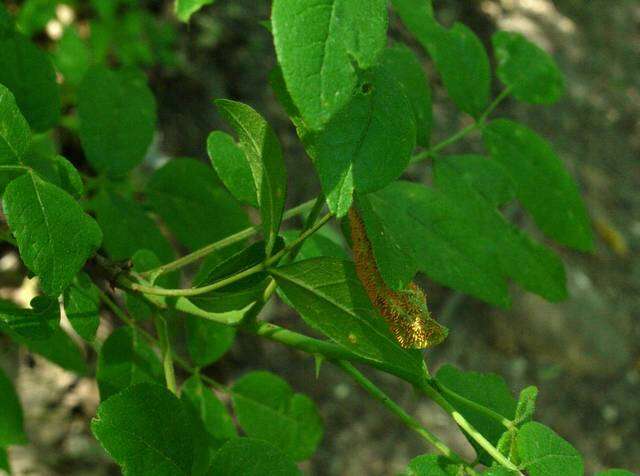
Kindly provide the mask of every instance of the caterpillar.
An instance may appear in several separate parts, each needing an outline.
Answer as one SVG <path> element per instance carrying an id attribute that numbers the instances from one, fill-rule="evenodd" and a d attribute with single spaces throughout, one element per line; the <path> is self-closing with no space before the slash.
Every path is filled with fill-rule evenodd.
<path id="1" fill-rule="evenodd" d="M 366 228 L 354 204 L 348 212 L 353 252 L 357 276 L 363 285 L 372 304 L 386 321 L 391 332 L 403 348 L 415 348 L 420 349 L 429 348 L 439 344 L 447 337 L 448 329 L 437 322 L 431 315 L 427 306 L 426 297 L 421 288 L 412 282 L 404 289 L 395 291 L 386 284 L 378 268 L 369 238 L 366 233 Z"/>

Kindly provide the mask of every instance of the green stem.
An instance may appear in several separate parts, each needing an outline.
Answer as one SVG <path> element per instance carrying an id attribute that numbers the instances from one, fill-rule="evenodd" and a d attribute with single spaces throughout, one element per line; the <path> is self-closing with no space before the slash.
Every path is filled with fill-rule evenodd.
<path id="1" fill-rule="evenodd" d="M 437 386 L 438 390 L 444 394 L 464 404 L 473 408 L 477 411 L 500 423 L 508 429 L 516 429 L 516 426 L 514 422 L 508 419 L 491 409 L 466 398 L 447 388 L 442 386 Z"/>
<path id="2" fill-rule="evenodd" d="M 301 234 L 305 232 L 311 228 L 318 218 L 320 213 L 324 207 L 325 201 L 324 195 L 320 194 L 317 198 L 310 212 L 305 221 Z M 304 241 L 300 241 L 298 245 L 294 246 L 291 251 L 287 258 L 286 257 L 287 262 L 293 262 L 293 261 L 299 252 Z"/>
<path id="3" fill-rule="evenodd" d="M 468 466 L 468 463 L 464 461 L 462 457 L 449 448 L 445 443 L 423 426 L 413 417 L 409 414 L 372 382 L 368 379 L 351 364 L 343 360 L 333 362 L 349 375 L 364 389 L 373 397 L 385 406 L 403 422 L 406 426 L 414 431 L 448 458 L 453 461 Z"/>
<path id="4" fill-rule="evenodd" d="M 129 317 L 108 295 L 99 289 L 99 295 L 101 300 L 112 312 L 116 316 L 124 323 L 129 326 L 141 335 L 152 345 L 156 347 L 160 347 L 160 343 L 149 333 L 145 330 L 137 326 L 134 320 Z M 171 352 L 173 361 L 182 369 L 191 374 L 198 372 L 198 369 L 193 367 L 184 359 L 177 354 L 172 350 Z M 225 386 L 209 377 L 204 375 L 200 375 L 201 379 L 209 384 L 213 388 L 222 392 L 228 392 L 228 390 Z"/>
<path id="5" fill-rule="evenodd" d="M 258 234 L 261 229 L 261 225 L 256 225 L 245 229 L 216 242 L 205 246 L 174 261 L 165 264 L 151 270 L 145 272 L 144 275 L 148 277 L 152 283 L 160 276 L 167 273 L 186 266 L 205 257 L 214 252 L 244 240 Z M 283 222 L 302 213 L 314 206 L 315 200 L 310 200 L 287 211 L 283 215 Z"/>
<path id="6" fill-rule="evenodd" d="M 404 380 L 415 384 L 430 398 L 448 413 L 449 413 L 459 426 L 465 431 L 499 463 L 509 469 L 518 471 L 517 467 L 507 459 L 452 407 L 436 388 L 427 382 L 416 382 L 412 375 L 396 368 L 388 365 L 383 361 L 374 361 L 350 352 L 343 348 L 330 342 L 317 339 L 291 331 L 270 323 L 257 321 L 241 327 L 242 330 L 271 340 L 302 351 L 312 355 L 321 355 L 331 361 L 346 361 L 362 363 L 399 377 Z M 116 315 L 131 325 L 136 326 L 112 301 L 107 298 L 107 303 Z M 194 371 L 187 363 L 173 355 L 177 363 L 187 371 Z M 162 308 L 166 308 L 166 303 L 157 299 L 150 299 L 151 303 Z M 225 321 L 218 321 L 213 317 L 208 317 L 212 320 L 228 325 Z M 191 309 L 183 308 L 179 310 L 190 313 Z M 143 334 L 154 342 L 153 337 Z M 101 298 L 106 296 L 101 291 Z"/>
<path id="7" fill-rule="evenodd" d="M 462 430 L 464 431 L 474 440 L 497 462 L 506 468 L 517 473 L 517 474 L 522 475 L 517 466 L 506 457 L 490 442 L 463 417 L 442 395 L 431 383 L 427 383 L 420 386 L 420 388 L 424 393 L 449 414 Z"/>
<path id="8" fill-rule="evenodd" d="M 168 328 L 166 320 L 159 312 L 154 317 L 154 321 L 159 340 L 159 344 L 162 355 L 163 366 L 166 384 L 168 390 L 177 395 L 177 389 L 174 370 L 171 344 L 169 338 Z"/>
<path id="9" fill-rule="evenodd" d="M 16 171 L 18 172 L 23 171 L 27 171 L 31 170 L 31 168 L 27 166 L 23 165 L 0 165 L 0 171 Z"/>
<path id="10" fill-rule="evenodd" d="M 130 289 L 150 295 L 165 296 L 195 296 L 204 294 L 222 288 L 254 274 L 264 271 L 270 266 L 277 262 L 324 225 L 333 215 L 328 213 L 315 223 L 312 227 L 300 234 L 298 238 L 277 253 L 262 262 L 233 275 L 202 287 L 185 289 L 168 289 L 144 284 L 134 283 L 129 284 Z"/>
<path id="11" fill-rule="evenodd" d="M 482 127 L 486 122 L 489 116 L 503 100 L 507 98 L 511 92 L 511 89 L 507 87 L 498 95 L 477 120 L 436 145 L 413 156 L 410 161 L 411 163 L 415 163 L 436 155 L 439 151 L 460 140 L 473 131 Z"/>

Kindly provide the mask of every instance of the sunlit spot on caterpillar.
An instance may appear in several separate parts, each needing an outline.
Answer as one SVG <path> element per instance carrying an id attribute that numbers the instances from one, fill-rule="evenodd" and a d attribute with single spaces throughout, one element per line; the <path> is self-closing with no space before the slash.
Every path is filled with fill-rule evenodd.
<path id="1" fill-rule="evenodd" d="M 425 349 L 439 344 L 447 338 L 448 330 L 433 319 L 428 309 L 425 294 L 416 284 L 410 283 L 405 289 L 397 291 L 392 290 L 384 281 L 380 273 L 363 223 L 356 209 L 352 206 L 349 212 L 349 216 L 354 259 L 358 276 L 363 285 L 372 304 L 379 312 L 386 321 L 391 332 L 402 347 Z"/>

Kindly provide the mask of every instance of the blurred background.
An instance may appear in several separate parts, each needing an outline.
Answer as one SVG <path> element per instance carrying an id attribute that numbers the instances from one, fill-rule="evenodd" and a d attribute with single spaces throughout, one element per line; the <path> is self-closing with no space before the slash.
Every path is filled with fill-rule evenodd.
<path id="1" fill-rule="evenodd" d="M 435 0 L 436 15 L 445 26 L 462 20 L 480 36 L 490 52 L 490 35 L 499 28 L 521 32 L 554 56 L 567 80 L 567 95 L 553 107 L 539 107 L 506 100 L 496 113 L 523 122 L 551 141 L 581 186 L 598 238 L 596 251 L 590 256 L 556 248 L 565 260 L 571 298 L 557 306 L 514 288 L 514 307 L 508 311 L 500 311 L 423 279 L 432 312 L 451 329 L 449 340 L 426 356 L 432 370 L 447 361 L 467 370 L 499 373 L 515 393 L 530 383 L 540 388 L 537 418 L 571 441 L 585 457 L 587 473 L 614 466 L 640 471 L 640 143 L 640 2 L 635 0 Z M 160 110 L 157 137 L 145 165 L 134 177 L 140 182 L 170 157 L 186 156 L 208 161 L 204 145 L 209 131 L 223 127 L 210 100 L 225 97 L 247 102 L 263 114 L 275 127 L 286 152 L 289 175 L 289 207 L 312 197 L 319 191 L 316 176 L 287 119 L 268 86 L 268 75 L 275 62 L 270 35 L 262 22 L 269 17 L 269 3 L 252 0 L 221 0 L 194 15 L 187 26 L 176 21 L 172 1 L 91 0 L 75 1 L 28 0 L 24 2 L 4 1 L 8 10 L 17 16 L 18 27 L 51 53 L 64 81 L 72 84 L 85 66 L 100 54 L 119 64 L 141 66 L 147 73 Z M 208 371 L 220 381 L 229 382 L 246 371 L 265 368 L 280 373 L 297 391 L 307 393 L 317 402 L 326 424 L 325 438 L 314 458 L 302 466 L 311 475 L 397 475 L 411 458 L 428 451 L 421 440 L 328 364 L 315 380 L 313 360 L 275 344 L 241 335 L 230 353 Z M 0 365 L 14 378 L 23 403 L 30 445 L 11 448 L 11 459 L 17 475 L 107 475 L 119 473 L 89 433 L 88 424 L 98 404 L 98 391 L 92 378 L 79 378 L 15 347 L 0 336 Z M 443 412 L 394 379 L 369 372 L 369 376 L 459 451 L 470 455 L 471 449 Z M 450 103 L 429 60 L 393 16 L 390 25 L 390 38 L 408 42 L 422 58 L 434 93 L 434 144 L 469 123 Z M 36 285 L 27 278 L 16 253 L 3 244 L 0 248 L 0 297 L 27 305 Z M 59 148 L 79 169 L 87 171 L 78 141 L 62 128 L 55 138 Z M 303 323 L 283 304 L 275 301 L 262 316 L 302 331 Z M 446 152 L 482 151 L 479 138 L 471 136 Z M 429 180 L 428 167 L 421 163 L 406 174 L 414 180 Z M 527 216 L 516 214 L 514 220 L 536 236 Z M 113 15 L 111 24 L 100 20 Z"/>

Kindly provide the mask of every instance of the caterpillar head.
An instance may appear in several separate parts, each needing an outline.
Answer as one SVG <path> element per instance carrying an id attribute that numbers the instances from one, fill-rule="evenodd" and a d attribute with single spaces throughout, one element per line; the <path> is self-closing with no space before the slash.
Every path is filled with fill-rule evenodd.
<path id="1" fill-rule="evenodd" d="M 426 301 L 426 298 L 422 290 L 412 283 L 407 289 L 396 292 L 396 296 L 389 299 L 388 305 L 390 330 L 395 336 L 402 347 L 423 349 L 435 346 L 443 342 L 448 334 L 448 329 L 431 317 Z"/>

